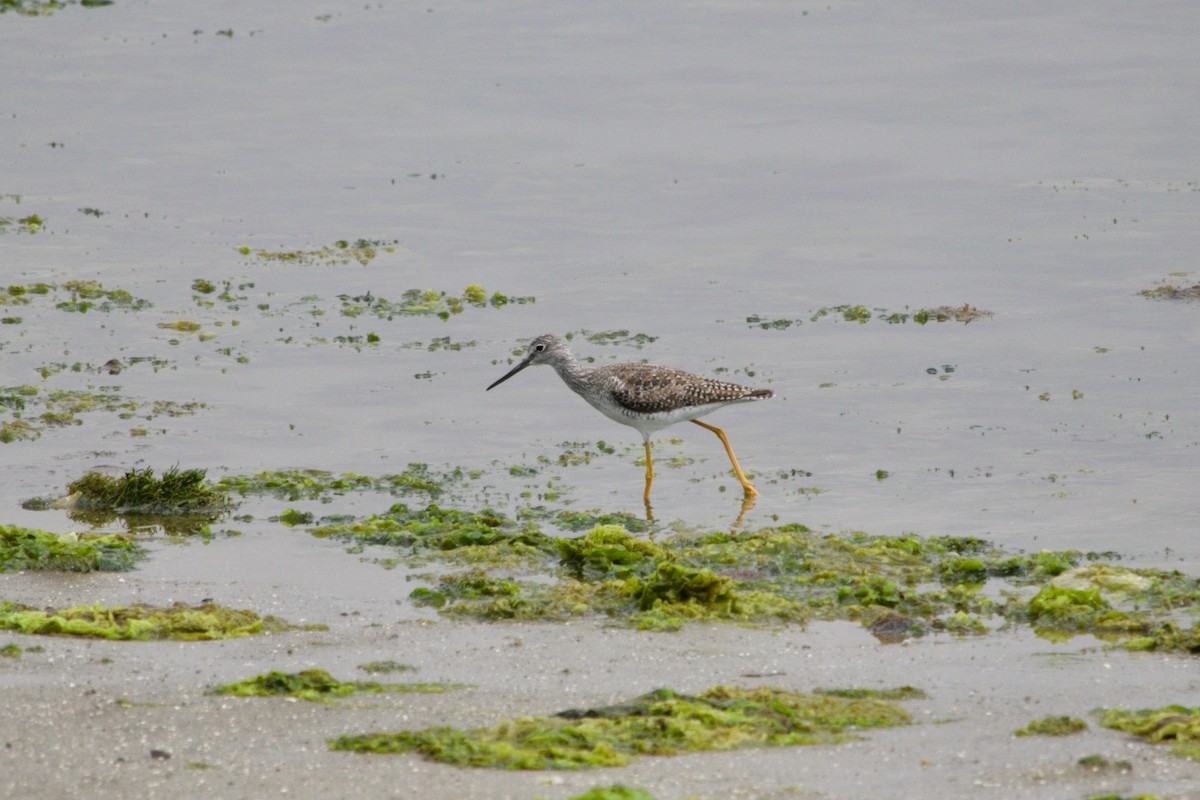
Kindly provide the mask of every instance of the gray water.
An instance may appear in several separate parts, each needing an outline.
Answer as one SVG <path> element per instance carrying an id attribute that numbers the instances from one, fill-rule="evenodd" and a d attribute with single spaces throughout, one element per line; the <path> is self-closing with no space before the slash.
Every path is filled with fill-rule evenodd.
<path id="1" fill-rule="evenodd" d="M 413 462 L 477 475 L 447 502 L 514 513 L 529 505 L 643 513 L 640 437 L 595 413 L 547 370 L 531 370 L 485 394 L 531 335 L 575 333 L 574 350 L 599 362 L 644 359 L 776 390 L 776 400 L 715 413 L 762 494 L 744 526 L 796 521 L 831 530 L 982 536 L 1012 548 L 1114 550 L 1143 563 L 1200 569 L 1195 496 L 1200 455 L 1197 304 L 1149 300 L 1139 290 L 1200 282 L 1200 116 L 1200 17 L 1191 3 L 830 4 L 246 3 L 69 5 L 45 18 L 0 14 L 0 217 L 44 219 L 36 234 L 12 222 L 0 234 L 0 283 L 95 281 L 153 303 L 144 311 L 60 311 L 61 292 L 1 311 L 22 321 L 0 326 L 0 385 L 111 391 L 142 404 L 132 418 L 95 410 L 34 440 L 0 444 L 0 522 L 64 531 L 78 526 L 61 513 L 22 511 L 20 500 L 55 494 L 88 469 L 204 467 L 211 477 L 290 467 L 386 474 Z M 726 528 L 738 517 L 741 494 L 715 437 L 685 424 L 660 434 L 653 510 L 660 523 Z M 338 295 L 399 298 L 410 288 L 459 295 L 472 283 L 526 302 L 437 316 L 345 317 Z M 968 323 L 859 323 L 817 312 L 846 304 L 895 312 L 968 303 L 993 315 Z M 275 263 L 254 252 L 314 251 L 359 238 L 386 244 L 369 263 Z M 306 562 L 313 577 L 360 569 L 331 544 Z M 190 287 L 197 278 L 231 286 L 240 299 L 202 307 Z M 622 331 L 654 338 L 643 346 L 590 343 L 583 334 Z M 318 513 L 381 511 L 391 500 L 346 498 Z M 149 415 L 154 400 L 204 404 L 188 415 Z M 598 454 L 587 465 L 558 466 L 566 442 Z M 158 327 L 177 320 L 197 321 L 212 339 Z M 147 579 L 184 556 L 172 554 L 144 566 Z M 113 357 L 126 363 L 119 376 L 95 371 Z M 276 531 L 261 512 L 245 533 Z M 536 466 L 534 478 L 510 475 L 511 466 Z M 441 336 L 462 349 L 428 349 Z M 232 557 L 249 539 L 223 543 Z"/>

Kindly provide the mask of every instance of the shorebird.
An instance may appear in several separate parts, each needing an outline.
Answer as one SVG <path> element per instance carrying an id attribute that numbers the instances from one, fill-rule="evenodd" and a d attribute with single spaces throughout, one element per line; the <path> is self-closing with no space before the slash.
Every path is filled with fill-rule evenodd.
<path id="1" fill-rule="evenodd" d="M 523 360 L 486 389 L 492 389 L 531 365 L 550 365 L 570 388 L 609 419 L 636 429 L 643 437 L 646 461 L 644 500 L 648 507 L 653 475 L 650 441 L 652 433 L 682 421 L 690 421 L 716 434 L 723 444 L 735 474 L 748 499 L 758 494 L 741 469 L 724 430 L 697 419 L 726 406 L 771 398 L 775 393 L 769 389 L 756 389 L 693 374 L 673 368 L 644 363 L 623 363 L 586 368 L 573 356 L 563 339 L 552 334 L 544 334 L 533 339 Z"/>

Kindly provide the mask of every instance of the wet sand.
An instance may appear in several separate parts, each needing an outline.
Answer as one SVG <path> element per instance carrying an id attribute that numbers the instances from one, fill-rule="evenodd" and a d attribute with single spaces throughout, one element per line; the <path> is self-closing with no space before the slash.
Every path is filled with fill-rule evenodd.
<path id="1" fill-rule="evenodd" d="M 1102 793 L 1198 796 L 1196 765 L 1096 724 L 1097 707 L 1147 707 L 1195 696 L 1196 662 L 1182 657 L 1109 651 L 1089 636 L 1054 645 L 1024 630 L 976 638 L 930 637 L 883 645 L 854 623 L 821 623 L 766 631 L 725 625 L 690 625 L 680 632 L 652 634 L 611 627 L 596 619 L 554 624 L 489 624 L 448 621 L 410 607 L 403 573 L 365 565 L 357 585 L 302 589 L 280 577 L 262 589 L 188 581 L 145 581 L 136 574 L 78 576 L 0 575 L 0 594 L 63 603 L 85 598 L 162 603 L 222 594 L 296 622 L 326 622 L 331 629 L 210 642 L 110 642 L 0 634 L 0 641 L 46 649 L 0 661 L 5 713 L 0 719 L 0 791 L 6 798 L 265 797 L 563 798 L 617 782 L 650 790 L 656 798 L 909 798 L 923 796 L 1079 798 Z M 794 689 L 918 686 L 928 697 L 902 703 L 914 716 L 910 727 L 865 731 L 861 740 L 843 744 L 641 758 L 624 768 L 569 772 L 515 772 L 447 767 L 410 755 L 370 756 L 328 751 L 325 740 L 343 734 L 438 726 L 489 726 L 504 718 L 617 702 L 662 686 L 692 693 L 720 683 Z M 273 670 L 325 669 L 341 680 L 368 678 L 357 665 L 391 659 L 417 668 L 382 680 L 467 683 L 476 687 L 429 695 L 360 695 L 327 705 L 279 698 L 236 698 L 206 694 L 214 686 Z M 1090 721 L 1087 732 L 1062 738 L 1012 735 L 1030 721 L 1048 715 L 1074 715 Z M 1091 772 L 1075 762 L 1091 753 L 1132 763 L 1131 772 Z"/>

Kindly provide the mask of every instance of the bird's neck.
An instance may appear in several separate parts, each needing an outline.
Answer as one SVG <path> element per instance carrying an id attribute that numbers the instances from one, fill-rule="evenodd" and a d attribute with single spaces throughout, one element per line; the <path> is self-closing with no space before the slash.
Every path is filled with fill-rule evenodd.
<path id="1" fill-rule="evenodd" d="M 552 366 L 566 384 L 577 392 L 581 391 L 585 383 L 585 377 L 589 370 L 583 366 L 574 356 L 568 353 L 561 358 L 554 361 Z"/>

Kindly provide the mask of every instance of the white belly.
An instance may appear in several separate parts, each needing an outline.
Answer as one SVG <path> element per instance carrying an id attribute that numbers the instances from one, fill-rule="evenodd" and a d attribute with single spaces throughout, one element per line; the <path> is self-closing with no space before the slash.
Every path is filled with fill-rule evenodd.
<path id="1" fill-rule="evenodd" d="M 725 402 L 690 406 L 664 412 L 659 412 L 651 414 L 632 412 L 606 398 L 593 400 L 585 397 L 590 404 L 606 416 L 617 422 L 634 428 L 640 432 L 645 440 L 654 432 L 681 422 L 697 419 L 731 403 Z"/>

